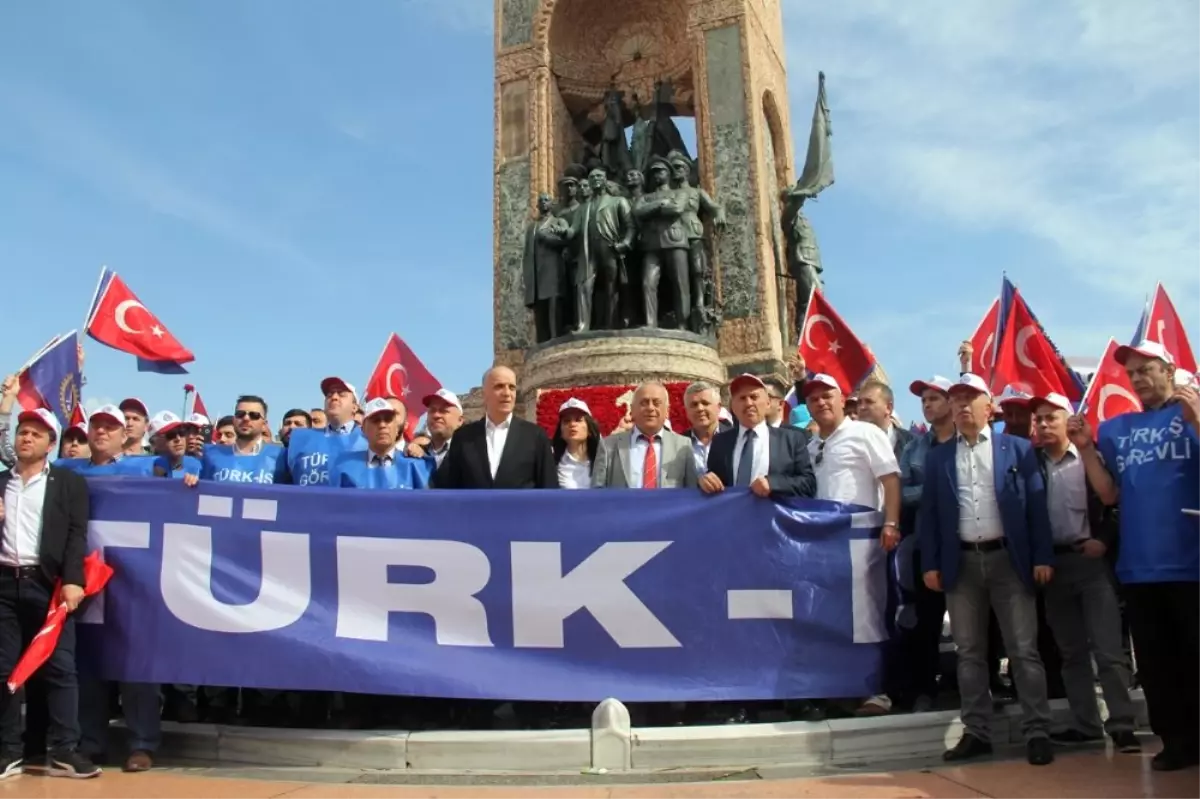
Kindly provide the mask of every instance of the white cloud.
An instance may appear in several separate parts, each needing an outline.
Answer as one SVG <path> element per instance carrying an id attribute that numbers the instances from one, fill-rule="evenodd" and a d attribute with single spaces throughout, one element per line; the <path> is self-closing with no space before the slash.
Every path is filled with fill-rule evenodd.
<path id="1" fill-rule="evenodd" d="M 962 227 L 998 229 L 1049 243 L 1072 278 L 1103 291 L 1126 294 L 1129 280 L 1150 289 L 1155 279 L 1196 294 L 1200 243 L 1200 145 L 1197 140 L 1198 6 L 1190 0 L 1162 0 L 1137 5 L 1084 0 L 1046 4 L 1029 1 L 859 0 L 842 4 L 784 0 L 789 68 L 797 102 L 794 120 L 806 120 L 812 89 L 804 74 L 822 68 L 828 75 L 840 182 Z"/>

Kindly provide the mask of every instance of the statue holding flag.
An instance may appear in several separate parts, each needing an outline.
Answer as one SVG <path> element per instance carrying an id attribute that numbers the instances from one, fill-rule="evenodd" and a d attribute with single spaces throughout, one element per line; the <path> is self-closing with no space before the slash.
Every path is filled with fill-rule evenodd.
<path id="1" fill-rule="evenodd" d="M 825 77 L 823 71 L 819 76 L 818 89 L 805 165 L 802 173 L 794 186 L 781 191 L 784 207 L 784 231 L 787 242 L 787 259 L 788 275 L 796 284 L 796 302 L 794 321 L 800 331 L 813 290 L 822 287 L 821 274 L 823 270 L 818 245 L 812 226 L 803 212 L 804 203 L 834 183 L 831 143 L 832 132 L 825 87 Z"/>

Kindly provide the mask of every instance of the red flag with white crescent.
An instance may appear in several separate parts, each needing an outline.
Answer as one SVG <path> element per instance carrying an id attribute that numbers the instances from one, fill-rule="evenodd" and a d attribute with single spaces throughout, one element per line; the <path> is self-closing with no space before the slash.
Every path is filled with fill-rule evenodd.
<path id="1" fill-rule="evenodd" d="M 1157 287 L 1149 309 L 1145 333 L 1145 338 L 1160 344 L 1172 355 L 1177 366 L 1193 373 L 1197 372 L 1197 363 L 1181 319 L 1161 282 Z"/>
<path id="2" fill-rule="evenodd" d="M 119 276 L 112 273 L 101 293 L 88 323 L 86 332 L 95 339 L 111 347 L 153 362 L 188 363 L 194 361 L 194 355 L 173 336 L 153 313 L 147 309 Z"/>
<path id="3" fill-rule="evenodd" d="M 1118 347 L 1116 340 L 1110 338 L 1104 354 L 1089 386 L 1082 403 L 1081 412 L 1091 427 L 1094 435 L 1098 433 L 1101 423 L 1125 413 L 1138 412 L 1143 410 L 1142 403 L 1135 392 L 1124 368 L 1116 361 L 1115 354 Z"/>
<path id="4" fill-rule="evenodd" d="M 425 411 L 422 399 L 442 388 L 442 384 L 434 377 L 400 337 L 392 333 L 366 385 L 364 399 L 368 400 L 381 397 L 401 399 L 408 413 L 405 435 L 410 439 L 415 431 L 418 420 Z"/>
<path id="5" fill-rule="evenodd" d="M 1081 393 L 1023 299 L 1018 291 L 1014 290 L 1008 321 L 998 348 L 990 382 L 993 393 L 1000 393 L 1007 385 L 1024 385 L 1034 396 L 1043 396 L 1048 393 L 1058 393 L 1075 403 L 1081 399 Z"/>
<path id="6" fill-rule="evenodd" d="M 991 374 L 995 359 L 997 326 L 999 314 L 1000 299 L 998 297 L 993 300 L 986 313 L 969 340 L 973 348 L 969 371 L 988 380 Z"/>
<path id="7" fill-rule="evenodd" d="M 798 353 L 804 360 L 808 372 L 826 374 L 836 379 L 846 394 L 851 394 L 870 373 L 875 365 L 875 359 L 869 348 L 857 337 L 819 290 L 813 292 L 807 310 L 801 338 L 798 347 Z"/>

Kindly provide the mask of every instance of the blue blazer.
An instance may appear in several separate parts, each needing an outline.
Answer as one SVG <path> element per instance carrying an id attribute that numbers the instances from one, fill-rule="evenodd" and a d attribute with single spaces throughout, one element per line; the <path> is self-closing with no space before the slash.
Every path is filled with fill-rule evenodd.
<path id="1" fill-rule="evenodd" d="M 792 428 L 769 428 L 769 459 L 767 479 L 772 492 L 779 495 L 811 498 L 816 496 L 817 483 L 814 470 L 807 451 L 807 437 L 802 431 Z M 708 470 L 716 474 L 726 487 L 733 487 L 735 480 L 733 465 L 734 454 L 740 429 L 736 427 L 717 433 L 713 438 L 707 461 Z"/>
<path id="2" fill-rule="evenodd" d="M 1028 440 L 993 432 L 992 439 L 995 488 L 1008 552 L 1018 576 L 1028 587 L 1033 588 L 1033 566 L 1053 564 L 1053 545 L 1047 506 L 1047 491 L 1035 450 Z M 957 443 L 953 441 L 930 449 L 926 457 L 925 483 L 917 523 L 923 571 L 940 570 L 943 590 L 949 591 L 956 582 L 960 556 L 958 484 L 956 466 Z"/>

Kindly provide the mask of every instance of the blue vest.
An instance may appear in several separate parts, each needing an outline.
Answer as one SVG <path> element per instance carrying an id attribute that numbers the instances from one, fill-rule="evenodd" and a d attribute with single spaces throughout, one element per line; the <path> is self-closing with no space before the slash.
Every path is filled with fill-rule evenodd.
<path id="1" fill-rule="evenodd" d="M 181 479 L 186 475 L 193 475 L 200 476 L 202 469 L 202 462 L 197 458 L 185 455 L 182 459 L 181 467 L 177 469 L 171 469 L 170 458 L 167 456 L 158 456 L 155 460 L 153 471 L 154 476 Z"/>
<path id="2" fill-rule="evenodd" d="M 341 454 L 351 452 L 362 452 L 367 450 L 367 441 L 357 426 L 348 434 L 329 434 L 319 429 L 296 429 L 291 432 L 287 450 L 287 465 L 292 485 L 330 485 L 330 474 L 332 465 Z"/>
<path id="3" fill-rule="evenodd" d="M 1156 410 L 1124 414 L 1103 423 L 1099 428 L 1098 447 L 1119 487 L 1120 548 L 1115 572 L 1122 583 L 1194 582 L 1200 580 L 1200 520 L 1180 510 L 1200 508 L 1200 442 L 1194 429 L 1183 419 L 1181 406 L 1170 404 Z"/>
<path id="4" fill-rule="evenodd" d="M 201 479 L 216 482 L 226 482 L 272 484 L 284 475 L 285 463 L 284 450 L 280 445 L 264 444 L 258 454 L 251 455 L 237 454 L 232 445 L 212 445 L 205 448 L 202 467 L 200 474 Z"/>
<path id="5" fill-rule="evenodd" d="M 330 485 L 335 487 L 383 490 L 423 489 L 429 487 L 430 478 L 435 467 L 434 457 L 413 458 L 397 453 L 391 463 L 373 467 L 369 466 L 370 452 L 352 451 L 339 454 L 330 470 Z"/>
<path id="6" fill-rule="evenodd" d="M 69 469 L 86 477 L 130 476 L 137 477 L 151 477 L 154 473 L 154 468 L 157 458 L 149 455 L 127 455 L 119 458 L 115 461 L 101 465 L 94 465 L 89 458 L 83 458 L 61 459 L 56 461 L 55 465 Z"/>

